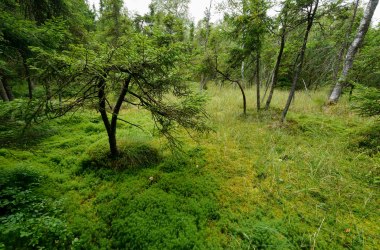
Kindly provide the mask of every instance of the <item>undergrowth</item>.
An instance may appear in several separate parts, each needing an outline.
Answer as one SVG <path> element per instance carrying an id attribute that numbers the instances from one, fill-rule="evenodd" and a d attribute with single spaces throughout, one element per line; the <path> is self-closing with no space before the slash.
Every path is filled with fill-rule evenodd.
<path id="1" fill-rule="evenodd" d="M 286 124 L 279 124 L 281 109 L 286 100 L 286 92 L 275 92 L 273 107 L 267 111 L 255 112 L 254 91 L 247 90 L 249 107 L 247 116 L 243 116 L 239 90 L 226 88 L 218 89 L 211 86 L 208 91 L 210 101 L 207 107 L 214 132 L 189 138 L 181 135 L 185 143 L 181 151 L 169 152 L 160 137 L 148 134 L 128 124 L 119 124 L 118 132 L 120 156 L 110 161 L 106 133 L 98 114 L 87 111 L 48 122 L 31 129 L 29 137 L 16 137 L 9 126 L 0 136 L 0 248 L 11 249 L 234 249 L 375 249 L 380 245 L 379 230 L 379 175 L 378 132 L 370 119 L 359 117 L 350 111 L 347 99 L 335 107 L 323 107 L 324 93 L 297 93 Z M 148 114 L 134 109 L 126 109 L 120 114 L 128 121 L 142 125 L 145 130 L 151 130 L 153 126 Z"/>

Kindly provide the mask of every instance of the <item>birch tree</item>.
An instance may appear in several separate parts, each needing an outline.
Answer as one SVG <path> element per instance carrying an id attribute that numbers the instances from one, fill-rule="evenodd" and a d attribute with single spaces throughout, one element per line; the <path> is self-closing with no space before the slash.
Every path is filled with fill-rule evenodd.
<path id="1" fill-rule="evenodd" d="M 354 59 L 357 52 L 365 37 L 370 25 L 372 17 L 378 4 L 378 0 L 370 0 L 365 10 L 364 15 L 362 18 L 355 37 L 353 41 L 348 49 L 345 59 L 342 72 L 329 98 L 328 103 L 331 104 L 336 104 L 339 100 L 342 93 L 343 88 L 347 83 L 348 75 L 353 65 Z"/>

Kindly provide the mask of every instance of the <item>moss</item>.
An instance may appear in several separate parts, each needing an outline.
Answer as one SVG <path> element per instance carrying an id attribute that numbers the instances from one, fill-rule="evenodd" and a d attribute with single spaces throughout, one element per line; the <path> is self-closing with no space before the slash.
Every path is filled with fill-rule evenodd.
<path id="1" fill-rule="evenodd" d="M 26 147 L 0 143 L 0 184 L 22 186 L 28 193 L 28 206 L 17 206 L 25 215 L 25 220 L 16 220 L 13 229 L 28 225 L 27 232 L 35 230 L 38 241 L 34 247 L 93 249 L 129 248 L 174 249 L 243 249 L 247 248 L 274 249 L 317 248 L 326 249 L 361 248 L 375 249 L 379 245 L 378 182 L 380 160 L 377 153 L 366 153 L 375 149 L 376 134 L 366 130 L 373 121 L 351 114 L 345 101 L 329 110 L 322 107 L 323 92 L 313 94 L 312 99 L 305 93 L 298 93 L 290 112 L 288 122 L 284 125 L 278 124 L 279 114 L 287 96 L 285 92 L 276 91 L 272 109 L 258 114 L 252 107 L 246 117 L 241 117 L 241 102 L 238 90 L 209 87 L 210 102 L 207 107 L 214 132 L 206 134 L 193 134 L 194 141 L 187 137 L 184 131 L 177 131 L 184 142 L 182 152 L 169 152 L 160 137 L 147 134 L 127 124 L 119 126 L 117 135 L 121 156 L 110 161 L 106 134 L 98 114 L 85 110 L 80 114 L 51 121 L 36 130 L 48 129 L 56 132 L 42 137 L 33 143 L 29 142 L 30 136 L 17 143 Z M 140 124 L 146 129 L 152 128 L 149 115 L 129 108 L 121 113 L 129 121 Z M 38 213 L 37 227 L 26 223 L 33 215 L 26 209 L 40 207 L 42 201 L 49 205 Z M 0 248 L 27 248 L 1 236 Z M 248 103 L 254 103 L 254 91 L 247 89 Z M 45 226 L 49 232 L 45 242 L 41 235 Z M 57 246 L 53 240 L 57 235 L 61 238 Z M 3 223 L 8 231 L 12 225 Z"/>

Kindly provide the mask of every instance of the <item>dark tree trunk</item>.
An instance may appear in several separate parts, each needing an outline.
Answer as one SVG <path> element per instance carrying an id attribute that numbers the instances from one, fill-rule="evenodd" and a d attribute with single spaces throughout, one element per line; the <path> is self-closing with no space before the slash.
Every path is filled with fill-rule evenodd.
<path id="1" fill-rule="evenodd" d="M 285 36 L 286 32 L 285 27 L 282 27 L 281 37 L 281 41 L 280 48 L 275 66 L 274 70 L 273 75 L 271 86 L 268 98 L 266 102 L 266 104 L 265 109 L 269 109 L 273 96 L 275 87 L 276 87 L 278 80 L 278 75 L 281 63 L 283 53 L 285 45 Z"/>
<path id="2" fill-rule="evenodd" d="M 319 0 L 315 0 L 315 4 L 314 8 L 312 3 L 310 6 L 310 8 L 308 12 L 307 25 L 302 47 L 300 52 L 298 64 L 295 69 L 292 85 L 286 105 L 282 113 L 281 120 L 281 122 L 284 122 L 291 103 L 295 94 L 295 92 L 298 81 L 299 76 L 302 70 L 303 62 L 306 49 L 308 40 L 309 34 L 313 25 L 316 12 L 317 8 L 318 8 Z"/>
<path id="3" fill-rule="evenodd" d="M 240 82 L 236 81 L 237 85 L 238 85 L 242 95 L 243 101 L 243 114 L 246 115 L 246 108 L 247 110 L 246 105 L 247 107 L 246 102 L 246 97 L 243 86 L 242 86 Z"/>
<path id="4" fill-rule="evenodd" d="M 116 134 L 118 116 L 123 102 L 128 91 L 130 80 L 131 82 L 132 76 L 133 75 L 129 75 L 127 79 L 125 81 L 122 88 L 117 101 L 114 108 L 113 109 L 111 122 L 110 126 L 112 131 Z"/>
<path id="5" fill-rule="evenodd" d="M 373 15 L 379 0 L 370 0 L 367 6 L 363 17 L 358 28 L 356 36 L 348 49 L 345 60 L 342 73 L 335 86 L 329 98 L 328 104 L 333 104 L 337 103 L 342 93 L 343 88 L 346 83 L 347 85 L 347 80 L 348 74 L 351 69 L 353 65 L 354 58 L 361 44 L 362 43 L 367 32 Z"/>
<path id="6" fill-rule="evenodd" d="M 34 85 L 31 79 L 30 72 L 29 68 L 26 62 L 26 60 L 23 56 L 23 64 L 25 72 L 25 76 L 28 84 L 28 93 L 29 99 L 32 99 L 33 97 L 33 93 Z"/>
<path id="7" fill-rule="evenodd" d="M 260 98 L 260 53 L 261 52 L 257 51 L 256 60 L 256 81 L 257 87 L 256 91 L 257 105 L 257 111 L 259 111 L 261 107 Z"/>
<path id="8" fill-rule="evenodd" d="M 0 77 L 0 95 L 1 99 L 5 102 L 8 102 L 9 100 L 9 99 L 3 84 L 3 81 Z"/>
<path id="9" fill-rule="evenodd" d="M 111 154 L 112 157 L 116 157 L 118 155 L 118 151 L 116 141 L 116 131 L 112 131 L 110 123 L 107 115 L 106 106 L 106 96 L 105 92 L 106 82 L 105 77 L 107 76 L 102 76 L 104 77 L 100 79 L 98 83 L 98 96 L 99 104 L 98 109 L 101 115 L 103 123 L 104 123 L 107 133 L 109 141 L 110 150 Z"/>
<path id="10" fill-rule="evenodd" d="M 247 112 L 245 111 L 247 110 L 246 97 L 244 89 L 242 85 L 239 81 L 235 80 L 232 80 L 230 77 L 219 70 L 217 69 L 219 68 L 215 67 L 215 71 L 221 75 L 222 76 L 227 80 L 233 83 L 236 83 L 238 86 L 241 92 L 243 101 L 243 113 L 245 116 Z M 216 64 L 217 66 L 217 61 Z"/>
<path id="11" fill-rule="evenodd" d="M 114 158 L 118 156 L 119 152 L 117 146 L 116 136 L 117 124 L 118 116 L 123 102 L 126 95 L 128 91 L 129 84 L 132 78 L 132 75 L 129 75 L 125 81 L 121 90 L 117 101 L 112 111 L 112 115 L 111 122 L 109 120 L 106 109 L 106 96 L 105 92 L 106 84 L 106 74 L 98 81 L 98 93 L 99 105 L 98 109 L 100 113 L 108 135 L 110 150 L 111 157 Z"/>
<path id="12" fill-rule="evenodd" d="M 14 99 L 14 97 L 12 89 L 8 83 L 8 82 L 7 78 L 4 77 L 2 81 L 3 81 L 3 85 L 9 100 L 9 101 L 13 101 Z"/>

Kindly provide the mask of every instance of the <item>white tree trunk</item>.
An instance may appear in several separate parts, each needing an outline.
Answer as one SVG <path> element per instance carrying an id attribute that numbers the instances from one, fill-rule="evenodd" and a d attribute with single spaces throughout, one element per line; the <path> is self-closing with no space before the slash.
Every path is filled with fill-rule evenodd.
<path id="1" fill-rule="evenodd" d="M 341 95 L 343 87 L 346 83 L 348 74 L 353 65 L 354 58 L 368 30 L 373 15 L 377 6 L 379 0 L 370 0 L 367 6 L 363 17 L 361 21 L 356 35 L 347 52 L 346 57 L 344 63 L 343 70 L 340 77 L 337 82 L 331 94 L 329 99 L 329 103 L 332 104 L 337 103 Z"/>
<path id="2" fill-rule="evenodd" d="M 244 61 L 242 61 L 241 66 L 241 79 L 243 86 L 245 82 L 245 65 Z"/>

